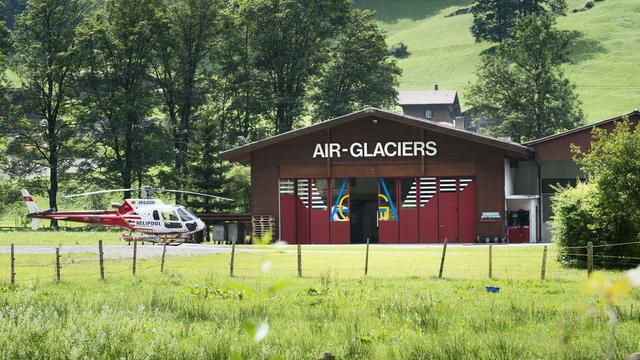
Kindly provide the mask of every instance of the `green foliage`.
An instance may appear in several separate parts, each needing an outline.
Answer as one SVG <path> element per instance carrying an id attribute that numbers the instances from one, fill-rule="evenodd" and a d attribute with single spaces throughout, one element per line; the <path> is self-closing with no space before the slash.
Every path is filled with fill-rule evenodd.
<path id="1" fill-rule="evenodd" d="M 14 181 L 3 179 L 0 178 L 0 217 L 2 217 L 11 205 L 18 203 L 22 200 L 20 193 L 20 189 L 17 183 Z"/>
<path id="2" fill-rule="evenodd" d="M 268 114 L 276 133 L 290 131 L 304 110 L 304 100 L 312 79 L 316 76 L 325 62 L 330 40 L 334 38 L 345 21 L 351 5 L 349 1 L 345 0 L 237 0 L 231 11 L 237 11 L 241 22 L 241 28 L 247 32 L 247 40 L 252 53 L 253 67 L 264 75 L 261 79 L 262 85 L 267 91 Z"/>
<path id="3" fill-rule="evenodd" d="M 566 254 L 586 253 L 585 249 L 568 249 L 572 246 L 585 246 L 588 241 L 592 241 L 594 245 L 612 245 L 630 242 L 640 241 L 640 159 L 640 131 L 632 129 L 628 121 L 616 123 L 615 129 L 609 133 L 605 129 L 593 129 L 593 140 L 589 153 L 574 147 L 576 159 L 589 179 L 589 184 L 580 184 L 575 188 L 564 188 L 554 195 L 552 229 L 554 239 L 564 250 L 559 252 L 559 259 L 566 265 L 584 267 L 587 259 L 583 256 L 571 256 Z M 636 260 L 623 257 L 640 257 L 640 243 L 630 245 L 604 246 L 595 250 L 594 264 L 608 268 L 632 267 L 637 264 Z"/>
<path id="4" fill-rule="evenodd" d="M 320 74 L 317 92 L 310 99 L 315 108 L 315 121 L 322 121 L 359 110 L 366 107 L 391 108 L 396 105 L 397 91 L 397 78 L 401 73 L 395 62 L 389 58 L 384 32 L 380 31 L 374 20 L 374 15 L 371 11 L 359 10 L 353 10 L 349 14 L 345 24 L 338 37 L 336 46 L 329 51 L 329 62 Z"/>
<path id="5" fill-rule="evenodd" d="M 609 215 L 628 218 L 631 223 L 635 224 L 635 235 L 640 234 L 640 130 L 626 119 L 621 122 L 617 122 L 614 129 L 610 132 L 605 129 L 593 128 L 593 138 L 590 150 L 586 151 L 574 147 L 574 153 L 577 161 L 581 168 L 588 176 L 591 182 L 595 183 L 599 190 L 599 202 Z"/>
<path id="6" fill-rule="evenodd" d="M 128 188 L 133 185 L 134 174 L 142 174 L 141 150 L 145 145 L 143 135 L 149 126 L 153 126 L 151 119 L 147 119 L 153 108 L 156 101 L 154 84 L 147 79 L 152 55 L 153 40 L 158 27 L 157 11 L 161 4 L 161 0 L 111 0 L 106 2 L 103 8 L 93 14 L 90 22 L 81 29 L 81 45 L 86 56 L 85 63 L 87 70 L 83 80 L 83 92 L 80 97 L 85 107 L 85 114 L 95 126 L 94 139 L 103 148 L 97 155 L 99 166 L 105 170 L 105 176 L 114 176 L 123 187 Z"/>
<path id="7" fill-rule="evenodd" d="M 471 27 L 471 32 L 477 42 L 484 40 L 495 42 L 500 42 L 512 36 L 518 20 L 524 16 L 550 14 L 556 15 L 565 13 L 567 6 L 564 0 L 475 0 L 471 10 L 473 17 L 473 24 Z"/>
<path id="8" fill-rule="evenodd" d="M 15 22 L 15 19 L 19 14 L 25 10 L 27 4 L 27 0 L 3 0 L 4 6 L 2 9 L 2 12 L 8 28 L 13 30 Z"/>
<path id="9" fill-rule="evenodd" d="M 91 10 L 91 3 L 86 0 L 31 0 L 26 11 L 17 18 L 12 40 L 15 50 L 15 70 L 23 84 L 13 100 L 22 102 L 20 108 L 7 123 L 14 140 L 7 146 L 13 162 L 10 172 L 16 175 L 48 172 L 49 208 L 56 208 L 59 178 L 71 166 L 78 156 L 84 139 L 79 137 L 83 127 L 73 113 L 72 101 L 76 75 L 81 67 L 82 51 L 78 45 L 77 31 L 81 26 Z"/>
<path id="10" fill-rule="evenodd" d="M 494 55 L 485 54 L 482 58 L 482 65 L 478 69 L 478 80 L 470 86 L 468 100 L 470 104 L 492 121 L 488 130 L 495 135 L 509 136 L 516 142 L 531 140 L 574 127 L 582 121 L 582 113 L 579 100 L 574 92 L 575 86 L 565 77 L 561 66 L 568 61 L 569 36 L 555 28 L 555 21 L 550 16 L 526 16 L 517 21 L 513 36 L 496 46 Z"/>
<path id="11" fill-rule="evenodd" d="M 189 152 L 195 123 L 200 120 L 198 110 L 205 102 L 209 90 L 205 62 L 218 43 L 222 28 L 220 19 L 222 8 L 221 2 L 216 0 L 185 0 L 168 5 L 159 12 L 159 25 L 155 32 L 153 64 L 153 74 L 163 93 L 164 110 L 168 118 L 172 136 L 174 151 L 174 183 L 178 189 L 184 189 L 188 179 Z M 183 196 L 176 192 L 176 200 L 180 200 Z"/>
<path id="12" fill-rule="evenodd" d="M 405 43 L 401 42 L 392 47 L 390 51 L 392 56 L 399 59 L 405 58 L 409 56 L 410 54 L 408 47 Z"/>

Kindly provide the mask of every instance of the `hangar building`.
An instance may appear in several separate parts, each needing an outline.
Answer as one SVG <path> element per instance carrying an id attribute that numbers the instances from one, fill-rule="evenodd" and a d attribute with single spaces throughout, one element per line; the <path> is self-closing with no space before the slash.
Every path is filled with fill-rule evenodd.
<path id="1" fill-rule="evenodd" d="M 571 159 L 569 144 L 574 143 L 589 147 L 592 126 L 612 128 L 615 118 L 524 144 L 487 136 L 422 117 L 369 108 L 222 152 L 221 159 L 251 165 L 251 211 L 253 216 L 266 216 L 274 220 L 276 238 L 292 243 L 321 244 L 363 243 L 368 239 L 374 243 L 438 243 L 446 240 L 452 243 L 497 242 L 540 242 L 549 240 L 547 225 L 552 184 L 571 183 L 583 176 Z M 637 123 L 640 113 L 635 112 L 628 115 Z"/>

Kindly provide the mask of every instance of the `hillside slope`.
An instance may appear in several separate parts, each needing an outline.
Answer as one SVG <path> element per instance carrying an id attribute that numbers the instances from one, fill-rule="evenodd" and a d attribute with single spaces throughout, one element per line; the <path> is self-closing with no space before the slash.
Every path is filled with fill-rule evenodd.
<path id="1" fill-rule="evenodd" d="M 587 122 L 591 122 L 629 112 L 640 106 L 640 0 L 604 0 L 588 11 L 576 13 L 569 12 L 558 20 L 559 28 L 571 31 L 574 38 L 573 55 L 574 63 L 566 66 L 567 76 L 576 84 Z M 461 98 L 464 108 L 465 91 L 480 62 L 479 53 L 491 44 L 486 43 L 476 44 L 469 31 L 472 21 L 472 15 L 468 14 L 444 18 L 450 13 L 461 7 L 471 5 L 472 0 L 357 0 L 357 6 L 376 11 L 376 15 L 383 29 L 387 32 L 389 44 L 406 43 L 410 52 L 410 56 L 398 62 L 404 73 L 400 81 L 400 90 L 431 89 L 437 82 L 441 89 L 456 89 L 463 92 Z M 586 0 L 567 0 L 569 9 L 581 7 Z"/>

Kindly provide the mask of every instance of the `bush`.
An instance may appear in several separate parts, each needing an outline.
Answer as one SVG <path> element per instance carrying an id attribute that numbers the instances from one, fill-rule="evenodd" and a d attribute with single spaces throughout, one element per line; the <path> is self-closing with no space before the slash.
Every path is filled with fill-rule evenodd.
<path id="1" fill-rule="evenodd" d="M 614 246 L 616 244 L 637 241 L 639 236 L 634 232 L 632 224 L 628 217 L 621 217 L 616 215 L 608 214 L 602 207 L 601 195 L 596 183 L 579 183 L 574 187 L 558 188 L 553 198 L 552 207 L 554 215 L 551 222 L 551 229 L 553 236 L 553 240 L 558 246 L 558 261 L 565 266 L 583 268 L 587 267 L 587 252 L 586 245 L 590 240 L 594 246 L 594 267 L 607 268 L 627 268 L 637 266 L 638 260 L 634 259 L 624 259 L 630 257 L 640 257 L 640 244 Z"/>
<path id="2" fill-rule="evenodd" d="M 409 50 L 408 52 L 408 46 L 401 42 L 400 43 L 395 45 L 391 48 L 390 52 L 392 56 L 399 59 L 408 57 L 410 54 Z"/>

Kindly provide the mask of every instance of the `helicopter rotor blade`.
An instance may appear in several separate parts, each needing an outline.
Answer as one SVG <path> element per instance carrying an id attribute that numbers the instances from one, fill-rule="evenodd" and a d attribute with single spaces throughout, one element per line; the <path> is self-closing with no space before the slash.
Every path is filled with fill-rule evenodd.
<path id="1" fill-rule="evenodd" d="M 217 196 L 212 195 L 203 193 L 188 191 L 179 190 L 167 189 L 155 189 L 155 191 L 165 192 L 182 193 L 196 195 L 208 197 L 227 201 L 233 201 L 233 199 Z"/>
<path id="2" fill-rule="evenodd" d="M 137 191 L 143 189 L 112 189 L 108 190 L 104 190 L 74 194 L 62 196 L 65 198 L 69 198 L 82 196 L 86 196 L 96 194 L 109 193 L 116 192 Z"/>

